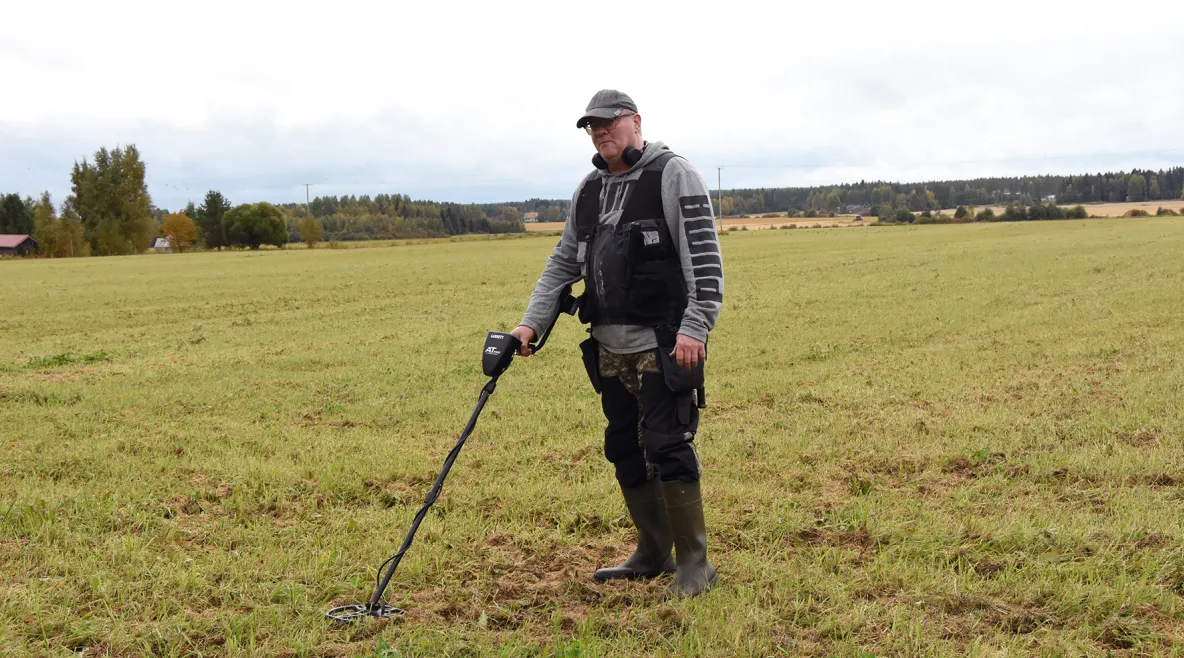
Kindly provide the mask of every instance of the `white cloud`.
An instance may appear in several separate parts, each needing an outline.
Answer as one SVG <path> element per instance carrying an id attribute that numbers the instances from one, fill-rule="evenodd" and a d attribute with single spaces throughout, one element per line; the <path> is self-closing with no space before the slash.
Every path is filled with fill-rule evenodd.
<path id="1" fill-rule="evenodd" d="M 21 3 L 8 9 L 0 31 L 0 67 L 8 89 L 22 92 L 0 104 L 0 191 L 67 193 L 70 165 L 103 145 L 137 143 L 148 163 L 150 190 L 159 206 L 174 208 L 214 187 L 236 200 L 302 200 L 305 181 L 323 193 L 403 192 L 422 199 L 495 201 L 531 197 L 565 197 L 587 167 L 592 148 L 573 122 L 595 89 L 614 86 L 632 94 L 642 110 L 646 135 L 688 156 L 713 186 L 716 166 L 725 165 L 724 187 L 827 183 L 866 179 L 911 180 L 997 174 L 1087 171 L 1184 163 L 1184 96 L 1178 88 L 1179 10 L 1164 0 L 1127 7 L 1087 3 L 829 3 L 798 7 L 790 3 L 631 3 L 216 2 L 185 4 L 110 1 Z"/>

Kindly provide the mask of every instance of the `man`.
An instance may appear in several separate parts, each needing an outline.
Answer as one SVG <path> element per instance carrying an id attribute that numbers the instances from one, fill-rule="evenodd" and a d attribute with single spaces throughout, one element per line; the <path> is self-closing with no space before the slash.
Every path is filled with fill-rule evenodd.
<path id="1" fill-rule="evenodd" d="M 576 124 L 592 136 L 595 169 L 577 187 L 561 240 L 546 263 L 520 325 L 512 333 L 522 341 L 521 356 L 530 355 L 529 343 L 554 315 L 563 288 L 583 278 L 586 285 L 580 304 L 580 320 L 591 324 L 591 337 L 581 345 L 588 374 L 600 396 L 606 421 L 605 456 L 612 464 L 638 535 L 637 550 L 620 566 L 597 570 L 594 580 L 651 578 L 674 572 L 667 596 L 695 597 L 715 583 L 716 573 L 706 556 L 706 533 L 700 488 L 701 465 L 693 443 L 698 424 L 708 332 L 714 327 L 722 302 L 723 282 L 722 261 L 708 190 L 696 170 L 662 143 L 642 139 L 642 118 L 632 98 L 616 90 L 597 91 Z"/>

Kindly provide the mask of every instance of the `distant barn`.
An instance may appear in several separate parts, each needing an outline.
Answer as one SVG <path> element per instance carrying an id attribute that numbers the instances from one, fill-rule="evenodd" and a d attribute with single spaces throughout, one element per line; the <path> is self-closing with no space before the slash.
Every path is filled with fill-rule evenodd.
<path id="1" fill-rule="evenodd" d="M 157 238 L 152 248 L 156 253 L 172 253 L 172 249 L 169 240 L 166 238 Z"/>
<path id="2" fill-rule="evenodd" d="M 0 257 L 7 256 L 23 256 L 31 254 L 35 252 L 38 246 L 36 241 L 30 236 L 26 234 L 0 234 Z"/>

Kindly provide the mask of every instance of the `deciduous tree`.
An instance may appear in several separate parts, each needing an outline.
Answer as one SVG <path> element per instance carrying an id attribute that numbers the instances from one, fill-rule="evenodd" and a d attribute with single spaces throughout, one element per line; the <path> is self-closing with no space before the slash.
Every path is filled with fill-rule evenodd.
<path id="1" fill-rule="evenodd" d="M 71 173 L 72 194 L 66 198 L 65 206 L 80 220 L 95 253 L 102 255 L 144 252 L 150 245 L 157 230 L 151 215 L 151 201 L 145 182 L 145 166 L 135 145 L 109 151 L 104 147 L 95 152 L 93 165 L 84 158 L 81 163 L 76 162 Z"/>
<path id="2" fill-rule="evenodd" d="M 279 209 L 266 201 L 253 204 L 242 204 L 226 212 L 224 219 L 228 244 L 258 249 L 264 243 L 282 247 L 287 241 L 288 235 L 282 214 Z"/>
<path id="3" fill-rule="evenodd" d="M 83 228 L 79 220 L 72 213 L 66 212 L 59 218 L 48 192 L 43 192 L 39 201 L 34 207 L 35 228 L 33 234 L 38 243 L 38 248 L 42 254 L 53 257 L 90 256 L 89 244 L 85 242 Z"/>
<path id="4" fill-rule="evenodd" d="M 160 229 L 160 236 L 168 239 L 170 248 L 177 253 L 183 253 L 191 248 L 198 238 L 198 231 L 196 223 L 183 212 L 166 215 Z"/>
<path id="5" fill-rule="evenodd" d="M 1147 197 L 1146 181 L 1143 175 L 1139 174 L 1132 174 L 1128 180 L 1127 189 L 1127 195 L 1130 201 L 1135 202 L 1145 201 Z"/>

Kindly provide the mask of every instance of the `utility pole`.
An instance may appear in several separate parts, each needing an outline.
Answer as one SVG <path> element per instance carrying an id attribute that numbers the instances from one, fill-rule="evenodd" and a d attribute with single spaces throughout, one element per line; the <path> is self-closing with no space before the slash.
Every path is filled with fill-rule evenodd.
<path id="1" fill-rule="evenodd" d="M 717 166 L 717 214 L 719 218 L 719 224 L 717 228 L 717 233 L 722 232 L 722 170 L 723 166 Z"/>
<path id="2" fill-rule="evenodd" d="M 310 183 L 304 183 L 306 190 L 306 209 L 308 213 L 309 217 L 312 217 L 311 212 L 309 198 L 309 189 Z"/>

